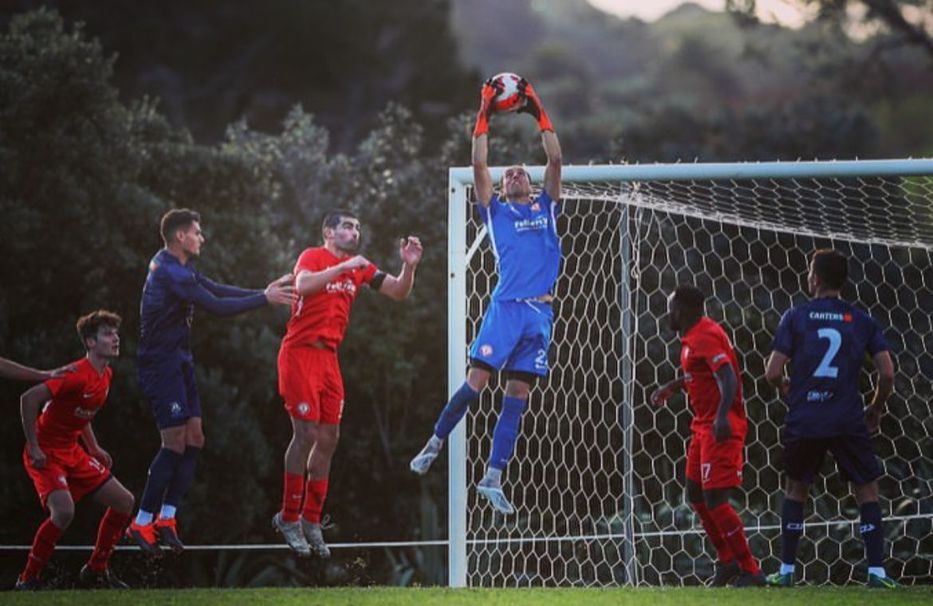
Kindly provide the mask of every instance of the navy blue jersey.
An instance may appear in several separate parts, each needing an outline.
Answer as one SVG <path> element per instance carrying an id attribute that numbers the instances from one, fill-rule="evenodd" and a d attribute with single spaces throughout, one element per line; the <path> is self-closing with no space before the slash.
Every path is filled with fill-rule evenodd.
<path id="1" fill-rule="evenodd" d="M 816 299 L 795 307 L 784 314 L 776 333 L 772 350 L 790 357 L 790 389 L 786 399 L 789 407 L 785 422 L 787 434 L 799 437 L 827 437 L 866 432 L 862 397 L 859 391 L 859 375 L 866 352 L 872 356 L 889 348 L 880 328 L 869 315 L 846 302 L 834 297 Z"/>
<path id="2" fill-rule="evenodd" d="M 550 294 L 559 273 L 561 254 L 560 242 L 556 229 L 556 215 L 558 204 L 544 191 L 529 204 L 516 204 L 501 199 L 494 194 L 488 207 L 479 207 L 479 212 L 487 228 L 495 256 L 498 273 L 498 282 L 492 296 L 493 300 L 502 301 L 527 299 Z"/>
<path id="3" fill-rule="evenodd" d="M 196 271 L 189 265 L 184 265 L 166 249 L 162 249 L 151 260 L 141 299 L 140 310 L 141 335 L 138 351 L 139 361 L 148 361 L 169 356 L 178 356 L 191 360 L 189 340 L 195 305 L 215 315 L 232 315 L 260 307 L 268 303 L 262 290 L 251 290 L 215 283 Z"/>

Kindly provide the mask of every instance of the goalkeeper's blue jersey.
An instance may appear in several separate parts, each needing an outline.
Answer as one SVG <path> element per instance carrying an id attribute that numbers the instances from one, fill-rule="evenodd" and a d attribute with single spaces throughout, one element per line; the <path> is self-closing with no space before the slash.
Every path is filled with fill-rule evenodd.
<path id="1" fill-rule="evenodd" d="M 479 213 L 486 226 L 495 257 L 498 274 L 498 282 L 492 295 L 494 301 L 522 300 L 551 294 L 560 269 L 561 249 L 556 227 L 556 219 L 559 203 L 552 200 L 545 190 L 529 204 L 510 203 L 494 194 L 488 207 L 478 206 Z"/>
<path id="2" fill-rule="evenodd" d="M 869 315 L 846 302 L 834 297 L 815 299 L 791 309 L 784 314 L 774 338 L 773 350 L 790 357 L 790 388 L 786 400 L 789 408 L 785 420 L 786 431 L 790 436 L 812 438 L 865 433 L 863 402 L 859 389 L 859 374 L 864 361 L 866 352 L 872 356 L 889 348 L 880 328 Z"/>

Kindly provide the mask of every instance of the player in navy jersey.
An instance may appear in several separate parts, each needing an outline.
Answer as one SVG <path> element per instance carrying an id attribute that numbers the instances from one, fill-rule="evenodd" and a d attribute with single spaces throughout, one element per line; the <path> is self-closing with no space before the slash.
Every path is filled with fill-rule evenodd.
<path id="1" fill-rule="evenodd" d="M 126 534 L 151 556 L 160 555 L 157 539 L 177 553 L 185 548 L 178 537 L 175 520 L 176 508 L 192 482 L 197 458 L 204 443 L 200 402 L 195 381 L 193 359 L 189 344 L 194 308 L 198 307 L 216 315 L 229 316 L 261 307 L 270 303 L 288 305 L 296 300 L 292 277 L 287 275 L 271 283 L 263 290 L 252 290 L 216 283 L 196 271 L 190 263 L 199 257 L 204 238 L 200 225 L 200 214 L 187 209 L 172 209 L 161 219 L 161 232 L 165 245 L 151 260 L 141 299 L 141 334 L 138 350 L 138 375 L 141 391 L 149 402 L 161 435 L 162 446 L 152 462 L 137 515 Z"/>
<path id="2" fill-rule="evenodd" d="M 480 216 L 486 226 L 495 257 L 499 279 L 470 352 L 470 366 L 466 381 L 446 404 L 425 447 L 409 464 L 416 474 L 425 474 L 438 455 L 447 437 L 488 383 L 491 373 L 503 368 L 507 377 L 505 394 L 496 426 L 487 470 L 476 489 L 502 514 L 512 514 L 514 509 L 502 490 L 501 475 L 512 455 L 532 383 L 548 373 L 548 354 L 553 320 L 552 291 L 560 270 L 561 252 L 556 220 L 561 190 L 561 151 L 557 136 L 534 88 L 523 80 L 519 87 L 525 101 L 520 111 L 531 114 L 537 120 L 547 158 L 543 192 L 533 197 L 529 175 L 522 166 L 512 166 L 504 172 L 500 195 L 494 192 L 492 178 L 487 164 L 488 146 L 488 125 L 493 99 L 499 91 L 491 80 L 482 88 L 481 105 L 473 135 L 472 160 L 475 192 Z"/>
<path id="3" fill-rule="evenodd" d="M 883 566 L 883 531 L 877 479 L 883 474 L 872 447 L 870 433 L 878 431 L 886 400 L 893 390 L 894 370 L 888 346 L 880 328 L 868 314 L 840 299 L 840 292 L 847 278 L 847 259 L 837 251 L 823 249 L 813 253 L 808 276 L 808 286 L 813 299 L 786 312 L 778 326 L 765 378 L 779 389 L 788 405 L 782 437 L 787 481 L 782 510 L 782 563 L 780 571 L 768 576 L 768 584 L 775 586 L 793 586 L 797 546 L 803 530 L 803 512 L 810 486 L 821 466 L 827 451 L 832 453 L 841 475 L 852 484 L 861 515 L 860 529 L 868 562 L 869 587 L 894 588 L 899 585 L 886 575 Z M 865 409 L 858 389 L 859 377 L 866 352 L 870 355 L 880 376 L 872 403 Z M 785 377 L 784 368 L 789 363 L 789 377 Z"/>

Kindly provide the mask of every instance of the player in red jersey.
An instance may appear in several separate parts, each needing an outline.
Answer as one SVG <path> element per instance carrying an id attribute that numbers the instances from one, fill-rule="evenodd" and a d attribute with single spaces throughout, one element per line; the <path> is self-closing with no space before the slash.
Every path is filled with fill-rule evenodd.
<path id="1" fill-rule="evenodd" d="M 736 586 L 764 586 L 764 577 L 748 546 L 741 520 L 729 501 L 730 493 L 741 485 L 744 447 L 747 429 L 738 362 L 729 338 L 720 325 L 704 315 L 704 294 L 694 286 L 682 285 L 669 297 L 669 322 L 672 329 L 679 332 L 682 342 L 680 361 L 683 374 L 655 390 L 651 396 L 652 403 L 660 407 L 676 392 L 685 387 L 695 415 L 691 425 L 692 434 L 687 451 L 686 478 L 687 496 L 717 552 L 716 573 L 710 585 L 724 586 L 733 581 Z"/>
<path id="2" fill-rule="evenodd" d="M 95 549 L 79 576 L 84 585 L 102 588 L 129 588 L 109 570 L 109 559 L 135 506 L 133 495 L 111 474 L 112 458 L 98 443 L 90 422 L 105 404 L 112 378 L 111 359 L 118 357 L 120 316 L 101 309 L 81 317 L 77 323 L 77 330 L 87 352 L 85 357 L 73 363 L 73 371 L 35 386 L 21 396 L 21 416 L 26 439 L 23 460 L 27 472 L 34 484 L 41 502 L 51 516 L 39 526 L 24 569 L 16 583 L 16 589 L 40 589 L 40 575 L 62 534 L 72 521 L 76 502 L 89 495 L 107 508 L 100 522 Z M 38 409 L 44 402 L 41 416 Z M 79 437 L 85 447 L 79 446 Z"/>
<path id="3" fill-rule="evenodd" d="M 398 276 L 387 275 L 363 257 L 355 254 L 360 243 L 360 222 L 352 212 L 336 209 L 326 215 L 323 224 L 324 246 L 306 249 L 300 256 L 294 270 L 299 299 L 293 307 L 278 357 L 279 389 L 292 422 L 293 435 L 285 454 L 283 505 L 273 518 L 273 524 L 291 548 L 301 555 L 309 555 L 312 549 L 321 558 L 329 557 L 330 552 L 322 536 L 320 523 L 323 504 L 326 497 L 331 459 L 338 441 L 340 420 L 344 403 L 344 390 L 336 352 L 348 324 L 351 305 L 363 283 L 394 300 L 404 300 L 412 290 L 416 268 L 422 257 L 422 247 L 418 238 L 410 236 L 400 241 L 399 254 L 404 266 Z"/>

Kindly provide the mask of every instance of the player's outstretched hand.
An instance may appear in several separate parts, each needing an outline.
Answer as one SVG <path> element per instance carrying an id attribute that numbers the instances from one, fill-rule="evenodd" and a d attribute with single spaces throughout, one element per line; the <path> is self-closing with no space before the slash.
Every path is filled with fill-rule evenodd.
<path id="1" fill-rule="evenodd" d="M 880 430 L 880 423 L 882 412 L 878 406 L 874 405 L 869 405 L 865 410 L 865 422 L 870 434 L 874 434 Z"/>
<path id="2" fill-rule="evenodd" d="M 407 236 L 409 237 L 400 239 L 399 253 L 400 257 L 404 264 L 411 266 L 417 266 L 420 262 L 423 252 L 423 248 L 420 239 L 414 236 Z"/>
<path id="3" fill-rule="evenodd" d="M 553 126 L 544 108 L 540 98 L 531 84 L 526 79 L 522 78 L 518 85 L 519 94 L 526 100 L 517 111 L 521 113 L 527 113 L 533 116 L 538 123 L 539 129 L 543 131 L 553 131 Z"/>
<path id="4" fill-rule="evenodd" d="M 39 469 L 45 468 L 47 461 L 47 457 L 40 447 L 37 445 L 30 445 L 28 449 L 31 462 L 34 468 Z"/>
<path id="5" fill-rule="evenodd" d="M 292 274 L 287 274 L 271 282 L 266 288 L 264 293 L 268 302 L 272 304 L 290 305 L 297 301 L 297 295 L 294 283 L 294 278 Z"/>

